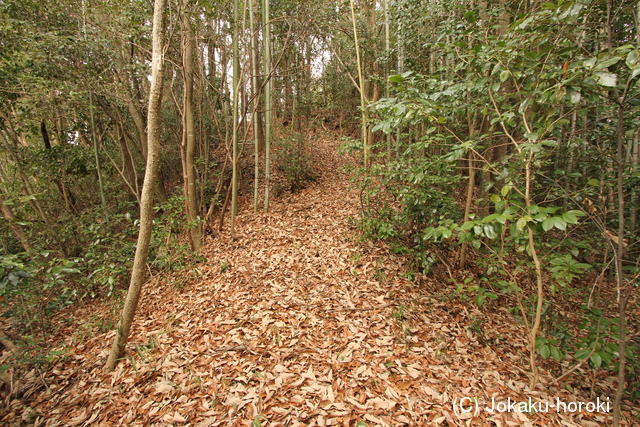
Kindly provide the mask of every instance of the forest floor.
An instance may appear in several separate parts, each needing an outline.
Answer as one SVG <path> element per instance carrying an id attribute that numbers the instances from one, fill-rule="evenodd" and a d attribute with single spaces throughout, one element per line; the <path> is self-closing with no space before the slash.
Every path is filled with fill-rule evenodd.
<path id="1" fill-rule="evenodd" d="M 408 280 L 406 261 L 382 243 L 362 241 L 350 218 L 358 218 L 360 201 L 347 176 L 337 170 L 344 160 L 336 154 L 336 142 L 319 137 L 313 163 L 320 172 L 319 180 L 298 193 L 275 200 L 269 213 L 253 213 L 246 205 L 236 223 L 239 238 L 233 241 L 227 232 L 208 240 L 201 254 L 208 260 L 190 271 L 198 278 L 183 286 L 157 275 L 145 285 L 125 356 L 113 373 L 105 374 L 103 369 L 115 332 L 103 325 L 115 317 L 113 307 L 91 303 L 61 312 L 56 319 L 61 344 L 55 349 L 61 356 L 43 372 L 31 371 L 23 380 L 21 399 L 7 400 L 0 411 L 1 425 L 76 426 L 147 426 L 151 425 L 230 426 L 600 426 L 612 423 L 607 398 L 613 398 L 614 379 L 609 376 L 593 377 L 590 387 L 583 384 L 584 372 L 560 385 L 552 385 L 553 376 L 543 367 L 538 388 L 530 390 L 525 330 L 499 301 L 488 303 L 482 310 L 454 296 L 455 283 L 447 283 L 446 275 Z M 597 408 L 572 406 L 581 402 L 595 402 L 598 398 L 606 404 Z M 517 402 L 532 402 L 537 405 L 530 411 Z M 556 409 L 557 400 L 569 406 Z"/>

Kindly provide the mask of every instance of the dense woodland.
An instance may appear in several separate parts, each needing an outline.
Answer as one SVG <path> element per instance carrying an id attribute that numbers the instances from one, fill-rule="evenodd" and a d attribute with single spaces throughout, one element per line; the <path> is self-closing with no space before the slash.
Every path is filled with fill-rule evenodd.
<path id="1" fill-rule="evenodd" d="M 126 0 L 0 0 L 0 345 L 0 421 L 7 425 L 426 425 L 640 425 L 640 242 L 640 4 L 635 0 L 518 1 L 318 0 Z M 611 410 L 561 413 L 533 408 L 511 413 L 459 413 L 454 404 L 462 398 L 526 401 L 531 396 L 540 401 L 608 401 Z"/>

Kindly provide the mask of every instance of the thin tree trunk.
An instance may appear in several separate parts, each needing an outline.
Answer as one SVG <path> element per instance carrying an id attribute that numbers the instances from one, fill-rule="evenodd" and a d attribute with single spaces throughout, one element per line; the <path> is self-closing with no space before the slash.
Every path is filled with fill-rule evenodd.
<path id="1" fill-rule="evenodd" d="M 404 72 L 404 42 L 403 27 L 403 23 L 402 19 L 398 19 L 397 38 L 396 46 L 397 50 L 397 58 L 396 71 L 399 75 Z M 396 133 L 395 150 L 395 154 L 396 158 L 400 158 L 402 129 L 399 125 Z M 403 7 L 403 0 L 399 0 L 397 7 Z"/>
<path id="2" fill-rule="evenodd" d="M 127 78 L 117 72 L 117 79 L 124 88 L 126 93 L 123 97 L 124 102 L 134 123 L 139 140 L 139 144 L 136 148 L 142 155 L 146 162 L 148 155 L 148 141 L 147 124 L 142 110 L 138 103 L 142 96 L 140 93 L 139 85 L 135 81 L 135 76 L 132 76 L 133 83 L 129 83 Z M 167 202 L 168 198 L 165 187 L 163 176 L 159 172 L 157 180 L 155 193 L 161 203 Z M 115 60 L 119 69 L 126 69 L 127 62 L 126 58 L 127 50 L 124 46 L 121 50 L 121 56 L 116 55 Z"/>
<path id="3" fill-rule="evenodd" d="M 625 209 L 624 184 L 623 176 L 625 167 L 623 154 L 624 150 L 624 96 L 618 108 L 617 127 L 617 198 L 618 220 L 617 247 L 615 248 L 616 274 L 618 295 L 619 311 L 619 323 L 618 350 L 619 356 L 617 388 L 613 405 L 614 413 L 613 421 L 615 427 L 620 426 L 621 404 L 625 389 L 626 371 L 626 347 L 627 343 L 626 318 L 626 309 L 628 298 L 628 291 L 625 287 L 624 272 L 623 268 L 625 225 L 625 218 L 624 213 Z"/>
<path id="4" fill-rule="evenodd" d="M 353 30 L 357 65 L 359 82 L 360 100 L 362 127 L 362 137 L 364 153 L 364 165 L 366 169 L 370 166 L 370 149 L 367 136 L 368 136 L 366 118 L 365 105 L 365 91 L 360 50 L 358 39 L 355 13 L 354 0 L 350 0 L 351 10 L 351 15 Z"/>
<path id="5" fill-rule="evenodd" d="M 239 40 L 239 0 L 234 0 L 233 7 L 233 45 L 232 49 L 233 71 L 233 108 L 232 114 L 233 119 L 232 128 L 232 191 L 231 214 L 230 226 L 232 239 L 236 239 L 235 230 L 235 218 L 238 212 L 238 175 L 239 177 L 238 168 L 238 137 L 239 105 L 240 77 L 240 69 L 239 50 L 238 46 Z"/>
<path id="6" fill-rule="evenodd" d="M 197 251 L 202 245 L 202 229 L 199 220 L 199 213 L 197 199 L 195 161 L 195 150 L 196 146 L 195 133 L 195 122 L 193 106 L 194 69 L 193 64 L 195 37 L 190 21 L 191 13 L 190 0 L 183 0 L 183 12 L 181 17 L 182 25 L 182 33 L 183 79 L 184 83 L 183 100 L 183 129 L 181 150 L 183 154 L 183 180 L 187 226 L 190 237 L 192 250 Z"/>
<path id="7" fill-rule="evenodd" d="M 271 32 L 269 0 L 263 0 L 263 15 L 264 31 L 263 29 L 264 57 L 263 62 L 265 79 L 267 79 L 264 90 L 265 104 L 265 179 L 264 186 L 265 190 L 264 195 L 264 211 L 268 212 L 269 208 L 270 186 L 270 162 L 272 114 L 272 80 L 270 75 L 271 71 Z"/>
<path id="8" fill-rule="evenodd" d="M 475 186 L 475 177 L 476 173 L 475 166 L 475 155 L 473 151 L 469 149 L 468 158 L 468 169 L 469 181 L 468 183 L 463 223 L 469 221 L 473 202 L 473 197 Z M 466 263 L 468 246 L 467 242 L 463 242 L 461 246 L 459 261 L 459 268 L 463 269 Z M 473 138 L 473 127 L 474 123 L 471 123 L 471 129 L 470 138 Z"/>
<path id="9" fill-rule="evenodd" d="M 383 3 L 384 10 L 385 32 L 385 54 L 387 58 L 385 62 L 385 97 L 388 98 L 390 97 L 390 83 L 389 79 L 390 69 L 389 63 L 390 47 L 390 32 L 389 9 L 388 0 L 384 0 Z M 387 161 L 390 161 L 392 156 L 391 137 L 391 133 L 386 134 L 387 156 Z"/>
<path id="10" fill-rule="evenodd" d="M 148 149 L 147 164 L 143 186 L 140 209 L 140 227 L 129 288 L 113 344 L 106 363 L 106 371 L 112 371 L 123 354 L 145 278 L 146 264 L 151 237 L 153 221 L 153 199 L 159 167 L 160 131 L 160 110 L 162 99 L 164 68 L 164 30 L 165 0 L 155 0 L 152 35 L 152 78 L 149 98 L 148 119 Z"/>
<path id="11" fill-rule="evenodd" d="M 259 98 L 258 93 L 259 89 L 258 84 L 257 44 L 256 40 L 257 36 L 255 29 L 254 16 L 254 5 L 253 0 L 249 0 L 249 14 L 251 42 L 251 56 L 252 88 L 253 93 L 252 112 L 252 120 L 254 139 L 254 194 L 253 209 L 256 213 L 258 209 L 259 177 L 259 162 L 260 148 L 259 137 L 258 118 Z"/>
<path id="12" fill-rule="evenodd" d="M 102 176 L 101 166 L 99 154 L 98 144 L 98 140 L 95 128 L 94 107 L 93 97 L 93 93 L 91 90 L 89 93 L 90 109 L 90 117 L 91 131 L 96 171 L 98 179 L 100 196 L 101 200 L 101 205 L 105 221 L 108 221 L 108 216 L 106 212 L 107 208 L 103 183 Z"/>
<path id="13" fill-rule="evenodd" d="M 140 193 L 138 183 L 138 178 L 137 173 L 131 152 L 128 144 L 126 135 L 120 122 L 116 123 L 116 129 L 115 138 L 119 141 L 122 159 L 124 174 L 128 182 L 128 186 L 132 189 L 137 200 L 140 201 Z"/>

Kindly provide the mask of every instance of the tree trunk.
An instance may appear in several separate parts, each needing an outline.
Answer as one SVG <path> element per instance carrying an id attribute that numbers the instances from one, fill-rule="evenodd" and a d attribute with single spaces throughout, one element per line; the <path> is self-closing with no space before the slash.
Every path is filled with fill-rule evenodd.
<path id="1" fill-rule="evenodd" d="M 138 184 L 138 179 L 132 155 L 127 142 L 126 134 L 123 129 L 122 125 L 119 121 L 116 125 L 116 139 L 119 141 L 122 159 L 125 175 L 131 189 L 133 190 L 137 200 L 139 201 L 140 194 Z"/>
<path id="2" fill-rule="evenodd" d="M 140 106 L 142 98 L 140 87 L 134 75 L 130 77 L 117 73 L 116 77 L 125 90 L 123 96 L 123 100 L 128 110 L 135 125 L 139 140 L 139 144 L 136 148 L 141 152 L 146 162 L 148 155 L 148 139 L 147 124 L 141 107 Z M 132 49 L 130 52 L 125 44 L 120 50 L 120 55 L 115 55 L 115 60 L 119 70 L 123 70 L 127 69 L 127 63 L 131 63 L 134 54 Z M 166 191 L 162 174 L 160 173 L 157 178 L 155 193 L 161 203 L 168 202 L 168 197 Z"/>
<path id="3" fill-rule="evenodd" d="M 475 175 L 476 177 L 475 154 L 473 150 L 469 150 L 468 155 L 468 174 L 469 180 L 468 182 L 463 223 L 469 221 L 473 202 L 473 196 L 476 182 Z M 468 242 L 462 242 L 459 258 L 459 268 L 463 269 L 466 263 L 468 246 Z M 469 134 L 471 140 L 474 137 L 475 131 L 475 122 L 473 119 L 469 124 Z"/>
<path id="4" fill-rule="evenodd" d="M 271 68 L 271 37 L 269 0 L 263 0 L 263 14 L 264 32 L 263 37 L 264 49 L 264 55 L 263 62 L 265 79 L 267 79 L 264 90 L 265 104 L 265 156 L 264 211 L 268 213 L 269 207 L 269 199 L 270 195 L 269 191 L 270 183 L 270 159 L 272 107 L 272 80 L 270 76 Z"/>
<path id="5" fill-rule="evenodd" d="M 140 208 L 140 227 L 129 288 L 113 344 L 105 368 L 108 372 L 112 371 L 123 354 L 145 277 L 147 259 L 153 224 L 153 199 L 159 167 L 160 131 L 160 110 L 162 99 L 164 68 L 164 30 L 165 0 L 155 0 L 152 36 L 152 78 L 149 98 L 148 119 L 148 154 Z"/>
<path id="6" fill-rule="evenodd" d="M 190 0 L 183 0 L 183 9 L 181 17 L 182 23 L 182 35 L 181 39 L 182 51 L 184 88 L 183 95 L 183 129 L 181 151 L 183 155 L 183 183 L 184 189 L 186 218 L 191 242 L 191 246 L 194 251 L 199 250 L 202 244 L 202 230 L 199 220 L 199 212 L 197 200 L 197 195 L 195 165 L 195 149 L 196 145 L 195 134 L 195 122 L 193 106 L 194 68 L 193 66 L 194 46 L 195 42 L 190 20 L 191 14 Z"/>
<path id="7" fill-rule="evenodd" d="M 253 99 L 252 104 L 252 123 L 254 138 L 254 193 L 253 210 L 257 213 L 258 207 L 259 179 L 260 175 L 259 170 L 259 163 L 260 147 L 258 122 L 259 96 L 258 75 L 257 52 L 257 35 L 255 30 L 254 15 L 254 5 L 253 0 L 249 0 L 249 13 L 251 44 L 251 56 L 252 92 Z"/>
<path id="8" fill-rule="evenodd" d="M 235 218 L 238 212 L 238 179 L 239 175 L 238 170 L 238 150 L 238 130 L 239 113 L 240 71 L 240 65 L 239 50 L 238 46 L 239 42 L 239 0 L 234 0 L 233 7 L 233 41 L 232 53 L 233 59 L 233 108 L 232 139 L 232 191 L 231 214 L 230 226 L 232 239 L 236 239 L 235 230 Z"/>
<path id="9" fill-rule="evenodd" d="M 356 22 L 354 0 L 350 0 L 351 11 L 351 15 L 355 47 L 358 73 L 358 80 L 360 96 L 361 118 L 362 122 L 361 127 L 364 155 L 364 165 L 367 169 L 370 165 L 370 148 L 368 142 L 367 122 L 365 109 L 366 105 L 365 100 L 365 84 L 363 76 L 359 42 L 358 41 Z"/>

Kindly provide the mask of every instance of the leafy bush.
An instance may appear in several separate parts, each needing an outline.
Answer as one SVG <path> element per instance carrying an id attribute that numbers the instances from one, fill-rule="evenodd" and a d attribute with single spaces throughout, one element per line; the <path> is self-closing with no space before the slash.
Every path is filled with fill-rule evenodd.
<path id="1" fill-rule="evenodd" d="M 316 180 L 316 174 L 312 166 L 311 160 L 308 151 L 308 147 L 301 132 L 296 134 L 285 136 L 277 139 L 274 144 L 276 149 L 275 152 L 275 158 L 278 169 L 284 174 L 290 186 L 290 190 L 293 194 L 304 188 L 306 182 Z"/>

